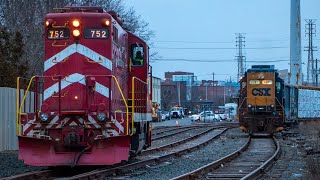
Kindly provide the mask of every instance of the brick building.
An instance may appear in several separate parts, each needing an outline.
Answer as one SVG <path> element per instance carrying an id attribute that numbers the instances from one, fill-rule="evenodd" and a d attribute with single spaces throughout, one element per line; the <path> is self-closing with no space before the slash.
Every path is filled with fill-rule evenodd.
<path id="1" fill-rule="evenodd" d="M 232 98 L 237 97 L 239 87 L 238 83 L 232 82 L 217 81 L 207 80 L 198 81 L 194 73 L 177 71 L 179 72 L 165 72 L 165 80 L 161 82 L 161 100 L 162 108 L 169 110 L 172 106 L 179 105 L 187 108 L 192 111 L 212 110 L 215 107 L 224 105 L 226 103 L 232 102 Z"/>

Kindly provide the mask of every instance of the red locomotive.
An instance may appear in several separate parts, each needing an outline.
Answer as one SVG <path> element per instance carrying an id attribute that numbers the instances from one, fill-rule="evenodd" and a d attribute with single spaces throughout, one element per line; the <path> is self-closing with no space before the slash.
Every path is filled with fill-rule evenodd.
<path id="1" fill-rule="evenodd" d="M 17 133 L 19 141 L 19 159 L 23 160 L 25 164 L 36 166 L 94 165 L 109 165 L 128 160 L 129 155 L 137 153 L 151 145 L 151 82 L 152 72 L 148 57 L 148 45 L 141 39 L 123 28 L 121 21 L 114 12 L 104 12 L 102 8 L 96 7 L 67 7 L 56 9 L 56 13 L 51 13 L 45 16 L 45 53 L 44 76 L 34 76 L 27 84 L 22 78 L 18 78 L 17 85 Z"/>

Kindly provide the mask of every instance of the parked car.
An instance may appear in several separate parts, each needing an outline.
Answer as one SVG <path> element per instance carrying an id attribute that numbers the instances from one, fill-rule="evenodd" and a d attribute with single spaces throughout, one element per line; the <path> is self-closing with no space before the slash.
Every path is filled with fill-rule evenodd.
<path id="1" fill-rule="evenodd" d="M 205 113 L 200 116 L 200 120 L 205 122 L 208 121 L 206 122 L 213 121 L 221 121 L 221 119 L 219 115 L 218 114 L 210 113 Z"/>
<path id="2" fill-rule="evenodd" d="M 161 112 L 162 120 L 170 120 L 171 119 L 170 112 L 168 111 L 163 111 Z"/>
<path id="3" fill-rule="evenodd" d="M 202 111 L 201 113 L 197 114 L 195 114 L 191 115 L 191 121 L 197 121 L 201 120 L 200 117 L 205 115 L 206 114 L 210 114 L 214 112 L 210 111 Z"/>

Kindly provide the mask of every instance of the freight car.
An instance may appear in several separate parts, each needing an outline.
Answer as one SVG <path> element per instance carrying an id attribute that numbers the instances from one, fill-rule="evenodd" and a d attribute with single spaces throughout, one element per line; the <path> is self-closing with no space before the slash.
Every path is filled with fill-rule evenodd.
<path id="1" fill-rule="evenodd" d="M 17 85 L 17 115 L 16 126 L 19 144 L 19 159 L 23 160 L 26 165 L 38 166 L 112 165 L 127 160 L 129 156 L 137 153 L 151 145 L 151 110 L 152 94 L 151 90 L 152 72 L 148 57 L 148 45 L 142 39 L 123 28 L 122 23 L 115 12 L 105 12 L 101 7 L 66 7 L 55 9 L 54 13 L 45 15 L 44 40 L 45 47 L 44 76 L 34 76 L 27 82 L 22 78 L 18 78 Z"/>
<path id="2" fill-rule="evenodd" d="M 283 129 L 285 116 L 284 113 L 284 82 L 279 76 L 273 65 L 253 65 L 251 69 L 248 69 L 244 77 L 240 81 L 239 105 L 238 110 L 239 121 L 241 130 L 250 133 L 248 134 L 261 133 L 265 133 L 272 134 L 277 131 L 281 131 Z"/>

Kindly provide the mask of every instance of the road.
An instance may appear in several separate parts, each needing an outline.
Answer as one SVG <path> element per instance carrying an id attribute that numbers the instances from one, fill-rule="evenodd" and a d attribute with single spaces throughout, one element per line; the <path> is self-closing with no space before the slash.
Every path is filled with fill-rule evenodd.
<path id="1" fill-rule="evenodd" d="M 176 118 L 178 119 L 173 118 L 170 120 L 168 120 L 160 122 L 153 122 L 152 125 L 153 127 L 160 126 L 169 126 L 184 125 L 190 125 L 192 123 L 191 118 L 187 117 L 182 119 Z"/>

